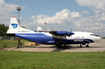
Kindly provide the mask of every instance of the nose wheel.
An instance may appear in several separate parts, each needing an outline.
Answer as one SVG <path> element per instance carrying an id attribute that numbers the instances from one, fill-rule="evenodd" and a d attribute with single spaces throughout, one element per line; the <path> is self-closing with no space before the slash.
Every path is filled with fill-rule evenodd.
<path id="1" fill-rule="evenodd" d="M 86 47 L 89 47 L 89 43 L 88 44 L 87 42 Z M 80 46 L 77 47 L 80 47 L 81 49 L 82 45 L 81 43 Z"/>

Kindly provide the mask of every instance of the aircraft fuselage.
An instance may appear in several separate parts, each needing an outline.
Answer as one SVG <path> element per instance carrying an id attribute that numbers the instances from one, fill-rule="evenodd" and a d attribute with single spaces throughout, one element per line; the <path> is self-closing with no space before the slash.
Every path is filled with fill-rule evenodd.
<path id="1" fill-rule="evenodd" d="M 60 42 L 63 44 L 81 44 L 92 43 L 98 41 L 100 41 L 102 38 L 98 36 L 92 35 L 92 33 L 84 32 L 74 32 L 74 34 L 70 36 L 59 36 L 53 35 L 48 32 L 44 33 L 46 32 L 40 32 L 36 33 L 15 33 L 15 36 L 29 40 L 37 43 L 44 44 L 58 44 Z"/>

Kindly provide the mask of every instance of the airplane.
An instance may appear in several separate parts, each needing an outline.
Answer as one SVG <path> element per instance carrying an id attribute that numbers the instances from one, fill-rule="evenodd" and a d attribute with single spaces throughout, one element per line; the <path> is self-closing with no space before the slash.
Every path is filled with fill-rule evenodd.
<path id="1" fill-rule="evenodd" d="M 39 32 L 35 32 L 28 29 L 27 29 L 20 27 L 20 26 L 17 21 L 16 17 L 11 17 L 10 22 L 9 29 L 7 30 L 7 34 L 12 35 L 14 35 L 21 38 L 34 42 L 41 44 L 55 44 L 57 48 L 63 47 L 62 46 L 63 43 L 65 48 L 65 44 L 80 44 L 80 47 L 82 47 L 82 45 L 86 45 L 86 47 L 89 47 L 89 43 L 92 43 L 97 42 L 103 39 L 98 35 L 96 35 L 90 32 L 78 32 L 80 31 L 75 32 L 63 31 L 55 31 L 43 32 L 40 26 L 39 28 Z"/>

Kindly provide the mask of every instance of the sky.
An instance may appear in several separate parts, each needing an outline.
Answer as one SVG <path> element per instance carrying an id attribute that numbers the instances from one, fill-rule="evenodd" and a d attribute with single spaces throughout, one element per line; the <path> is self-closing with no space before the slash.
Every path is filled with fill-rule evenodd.
<path id="1" fill-rule="evenodd" d="M 28 29 L 30 29 L 34 31 L 36 30 L 38 26 L 41 26 L 43 30 L 45 27 L 44 23 L 46 22 L 46 28 L 47 30 L 51 30 L 53 28 L 55 30 L 74 31 L 80 31 L 91 32 L 99 35 L 103 37 L 104 35 L 105 37 L 105 0 L 0 0 L 0 23 L 5 24 L 7 26 L 9 26 L 10 18 L 14 16 L 18 17 L 17 16 L 17 12 L 16 7 L 20 7 L 22 8 L 20 14 L 21 18 L 20 23 L 21 26 L 24 26 Z"/>

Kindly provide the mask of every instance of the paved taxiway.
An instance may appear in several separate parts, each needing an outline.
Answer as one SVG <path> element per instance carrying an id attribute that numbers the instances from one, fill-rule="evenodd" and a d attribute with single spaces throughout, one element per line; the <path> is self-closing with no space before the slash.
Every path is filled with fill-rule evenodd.
<path id="1" fill-rule="evenodd" d="M 101 52 L 105 51 L 105 39 L 101 40 L 100 42 L 94 43 L 89 44 L 90 47 L 89 48 L 85 48 L 85 46 L 84 44 L 82 48 L 77 47 L 80 45 L 78 44 L 72 45 L 74 44 L 70 45 L 66 45 L 69 47 L 67 49 L 63 49 L 62 47 L 62 49 L 58 49 L 53 47 L 55 45 L 44 45 L 40 44 L 39 46 L 25 46 L 18 48 L 15 47 L 11 48 L 5 48 L 1 50 L 5 50 L 12 51 L 10 50 L 17 51 L 28 51 L 32 52 L 30 51 L 39 52 Z"/>

